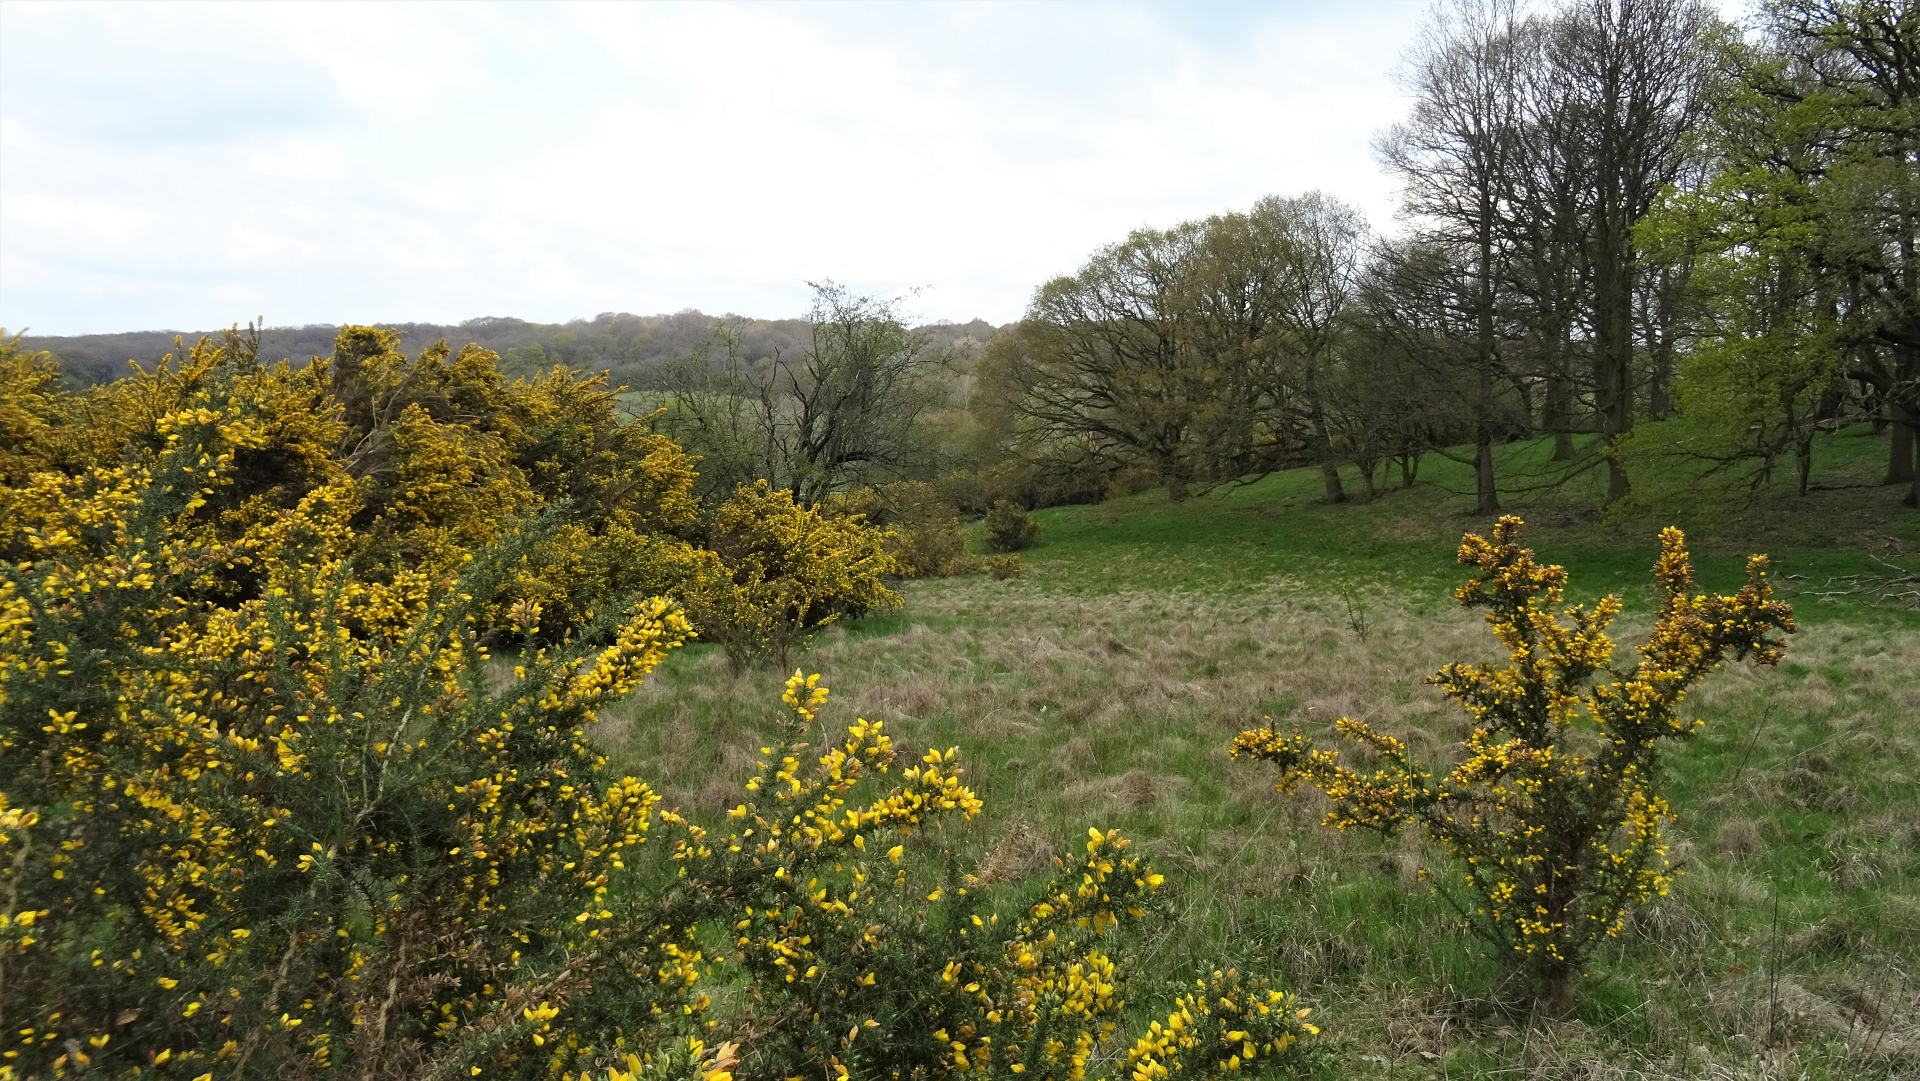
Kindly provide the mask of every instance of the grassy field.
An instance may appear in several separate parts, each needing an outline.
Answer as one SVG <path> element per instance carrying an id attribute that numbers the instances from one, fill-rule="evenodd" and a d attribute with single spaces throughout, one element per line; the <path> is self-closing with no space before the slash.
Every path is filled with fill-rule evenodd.
<path id="1" fill-rule="evenodd" d="M 1451 559 L 1461 532 L 1491 525 L 1462 511 L 1465 470 L 1429 459 L 1421 485 L 1363 506 L 1320 504 L 1318 474 L 1294 472 L 1172 506 L 1158 493 L 1040 513 L 1048 541 L 1026 555 L 1026 574 L 1004 583 L 982 577 L 908 583 L 903 612 L 828 630 L 804 663 L 834 689 L 833 719 L 881 718 L 907 746 L 957 746 L 987 807 L 972 847 L 1036 870 L 1092 825 L 1122 827 L 1169 876 L 1180 919 L 1143 946 L 1147 982 L 1188 980 L 1195 962 L 1275 976 L 1311 1002 L 1325 1029 L 1317 1071 L 1325 1077 L 1894 1077 L 1920 1074 L 1920 613 L 1892 568 L 1920 566 L 1920 517 L 1875 484 L 1882 442 L 1846 434 L 1822 447 L 1819 492 L 1777 497 L 1718 521 L 1690 523 L 1703 587 L 1731 590 L 1748 550 L 1769 551 L 1802 623 L 1778 669 L 1728 668 L 1690 698 L 1707 727 L 1668 758 L 1679 822 L 1670 834 L 1683 874 L 1673 895 L 1638 915 L 1617 950 L 1594 965 L 1570 1018 L 1518 1014 L 1481 950 L 1414 878 L 1434 854 L 1411 839 L 1389 844 L 1321 829 L 1319 796 L 1276 794 L 1264 769 L 1227 760 L 1231 736 L 1267 716 L 1323 736 L 1339 715 L 1365 718 L 1442 761 L 1467 726 L 1423 679 L 1446 660 L 1492 659 L 1496 647 L 1479 618 L 1452 605 L 1448 591 L 1465 577 Z M 780 673 L 731 678 L 712 647 L 678 652 L 602 731 L 618 753 L 690 812 L 713 815 L 728 803 L 770 730 Z M 1578 489 L 1509 500 L 1543 558 L 1568 565 L 1577 597 L 1617 590 L 1629 605 L 1615 635 L 1627 650 L 1649 624 L 1656 519 L 1605 520 Z M 1516 444 L 1507 465 L 1522 474 L 1542 448 Z"/>

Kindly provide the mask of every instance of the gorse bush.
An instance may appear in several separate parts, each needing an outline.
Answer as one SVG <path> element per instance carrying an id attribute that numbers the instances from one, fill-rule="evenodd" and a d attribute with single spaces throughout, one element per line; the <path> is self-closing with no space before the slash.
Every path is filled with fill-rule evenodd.
<path id="1" fill-rule="evenodd" d="M 863 554 L 883 538 L 858 520 L 807 533 L 806 543 L 754 533 L 795 517 L 749 511 L 742 495 L 706 510 L 694 496 L 696 460 L 642 424 L 626 423 L 604 378 L 557 368 L 528 380 L 505 381 L 492 353 L 470 346 L 454 352 L 439 342 L 412 359 L 400 354 L 395 331 L 351 326 L 342 329 L 333 355 L 300 368 L 260 363 L 256 336 L 231 332 L 115 383 L 76 394 L 66 390 L 52 361 L 0 339 L 1 430 L 8 437 L 0 465 L 8 485 L 25 485 L 36 472 L 73 476 L 164 451 L 169 436 L 158 425 L 181 410 L 239 403 L 258 432 L 233 452 L 233 483 L 210 493 L 192 515 L 197 540 L 232 540 L 324 486 L 343 486 L 353 493 L 347 552 L 366 581 L 387 581 L 398 573 L 445 577 L 521 517 L 552 509 L 558 515 L 511 572 L 500 576 L 473 615 L 491 628 L 504 628 L 513 605 L 538 605 L 543 635 L 555 640 L 589 625 L 612 597 L 667 594 L 696 611 L 708 636 L 748 655 L 781 655 L 809 626 L 893 602 L 878 580 L 888 565 Z M 0 501 L 0 552 L 15 560 L 32 558 L 7 503 Z"/>
<path id="2" fill-rule="evenodd" d="M 271 435 L 255 410 L 240 402 L 157 418 L 166 448 L 151 461 L 70 478 L 46 472 L 7 494 L 14 521 L 38 558 L 8 565 L 0 582 L 0 790 L 12 813 L 5 841 L 5 1023 L 18 1036 L 1 1067 L 34 1077 L 98 1070 L 180 1076 L 319 1073 L 349 1064 L 366 1074 L 444 1075 L 463 1062 L 532 1054 L 557 1068 L 594 1053 L 573 1027 L 666 1004 L 697 1006 L 688 979 L 699 953 L 644 895 L 609 888 L 650 832 L 656 798 L 641 781 L 600 777 L 604 759 L 582 736 L 596 708 L 625 694 L 689 628 L 663 601 L 642 603 L 553 648 L 529 645 L 503 680 L 483 641 L 482 602 L 536 548 L 538 532 L 517 532 L 454 581 L 408 570 L 366 580 L 350 566 L 357 501 L 351 484 L 331 483 L 227 540 L 205 536 L 194 516 L 237 484 L 242 450 L 264 446 Z M 569 1023 L 547 1024 L 541 1041 L 516 1048 L 545 1001 L 569 1003 Z M 536 605 L 521 603 L 519 631 L 531 641 Z M 226 600 L 243 581 L 254 586 L 247 600 Z"/>
<path id="3" fill-rule="evenodd" d="M 885 549 L 892 558 L 892 572 L 907 578 L 930 578 L 989 572 L 1002 581 L 1019 573 L 1018 559 L 971 556 L 967 551 L 967 539 L 956 507 L 943 494 L 948 484 L 904 481 L 836 495 L 822 502 L 822 512 L 835 517 L 861 516 L 866 522 L 885 528 Z"/>
<path id="4" fill-rule="evenodd" d="M 723 828 L 709 829 L 667 810 L 645 780 L 612 774 L 590 735 L 595 717 L 693 632 L 670 601 L 598 596 L 591 619 L 548 631 L 541 604 L 509 589 L 568 522 L 566 502 L 497 525 L 492 541 L 446 570 L 362 559 L 366 489 L 342 475 L 236 521 L 252 454 L 275 446 L 276 418 L 228 372 L 215 372 L 181 408 L 152 418 L 153 450 L 112 467 L 34 471 L 3 491 L 10 554 L 0 585 L 0 1076 L 563 1078 L 945 1078 L 961 1073 L 1077 1080 L 1103 1046 L 1138 1077 L 1214 1076 L 1293 1055 L 1310 1028 L 1287 996 L 1223 972 L 1129 1043 L 1123 1028 L 1135 928 L 1156 918 L 1162 882 L 1115 833 L 1090 830 L 1085 860 L 1064 861 L 1034 901 L 1016 882 L 984 887 L 948 856 L 980 807 L 949 749 L 900 768 L 881 725 L 858 720 L 840 737 L 816 728 L 826 689 L 796 675 L 785 690 L 790 712 Z M 876 552 L 757 488 L 714 516 L 715 537 L 774 538 L 727 558 L 771 565 L 814 542 Z"/>
<path id="5" fill-rule="evenodd" d="M 10 404 L 6 483 L 23 486 L 37 472 L 77 476 L 161 453 L 175 434 L 160 427 L 181 412 L 237 403 L 249 410 L 250 442 L 233 448 L 233 483 L 210 493 L 191 514 L 196 540 L 230 541 L 324 487 L 345 486 L 353 491 L 350 553 L 362 577 L 377 581 L 401 572 L 446 575 L 521 516 L 564 505 L 566 513 L 485 602 L 482 618 L 492 620 L 517 600 L 542 605 L 550 635 L 588 623 L 602 598 L 643 593 L 683 595 L 722 575 L 717 558 L 686 541 L 701 512 L 691 493 L 695 463 L 669 440 L 622 421 L 605 379 L 557 369 L 531 381 L 506 382 L 491 353 L 469 346 L 454 353 L 441 342 L 410 359 L 397 352 L 397 334 L 375 328 L 343 328 L 334 355 L 299 368 L 261 363 L 254 336 L 232 333 L 114 383 L 76 394 L 63 389 L 50 362 L 0 342 L 0 377 Z M 0 551 L 17 560 L 34 554 L 0 509 Z"/>
<path id="6" fill-rule="evenodd" d="M 966 537 L 957 518 L 900 526 L 893 529 L 895 564 L 900 575 L 916 578 L 946 577 L 972 570 L 968 558 Z"/>
<path id="7" fill-rule="evenodd" d="M 730 832 L 724 841 L 699 829 L 675 857 L 705 862 L 691 873 L 706 883 L 741 883 L 727 920 L 753 988 L 753 1003 L 742 1023 L 742 1068 L 755 1076 L 938 1077 L 956 1074 L 1062 1080 L 1083 1078 L 1094 1050 L 1118 1035 L 1134 964 L 1115 951 L 1127 927 L 1160 917 L 1161 876 L 1124 853 L 1129 843 L 1115 831 L 1088 830 L 1085 860 L 1065 859 L 1020 918 L 1002 919 L 984 882 L 961 870 L 950 847 L 953 828 L 982 809 L 978 797 L 960 781 L 955 750 L 931 751 L 900 771 L 901 784 L 873 801 L 851 807 L 847 795 L 868 773 L 888 773 L 896 754 L 880 725 L 859 721 L 808 768 L 803 759 L 826 690 L 796 673 L 784 692 L 791 713 L 748 786 L 748 800 L 729 812 Z M 1219 1076 L 1257 1058 L 1290 1061 L 1300 1038 L 1314 1031 L 1289 995 L 1218 972 L 1202 994 L 1180 1001 L 1166 1027 L 1155 1021 L 1129 1048 L 1128 1067 L 1138 1077 Z"/>
<path id="8" fill-rule="evenodd" d="M 708 638 L 723 646 L 736 673 L 758 658 L 772 658 L 784 666 L 810 633 L 840 618 L 898 607 L 901 599 L 880 582 L 894 563 L 884 549 L 885 534 L 867 527 L 859 517 L 832 517 L 796 504 L 790 492 L 770 490 L 766 481 L 740 487 L 731 499 L 715 508 L 707 521 L 707 543 L 718 553 L 728 576 L 695 591 L 689 605 Z"/>
<path id="9" fill-rule="evenodd" d="M 905 578 L 943 577 L 967 571 L 966 539 L 956 509 L 926 482 L 904 481 L 883 485 L 865 487 L 830 497 L 821 504 L 823 512 L 835 517 L 860 516 L 866 522 L 885 530 L 885 547 L 893 562 L 893 572 Z"/>
<path id="10" fill-rule="evenodd" d="M 1023 507 L 1004 499 L 995 502 L 985 515 L 985 529 L 988 547 L 994 552 L 1008 553 L 1026 550 L 1038 542 L 1040 531 L 1039 525 Z"/>
<path id="11" fill-rule="evenodd" d="M 1342 717 L 1335 730 L 1370 747 L 1383 760 L 1381 769 L 1364 776 L 1296 730 L 1288 736 L 1268 727 L 1240 734 L 1231 753 L 1273 763 L 1282 792 L 1310 783 L 1334 802 L 1324 824 L 1337 829 L 1360 827 L 1390 835 L 1418 827 L 1461 863 L 1461 884 L 1441 876 L 1432 880 L 1473 931 L 1526 978 L 1532 993 L 1558 1006 L 1597 945 L 1618 934 L 1628 907 L 1666 893 L 1673 876 L 1660 831 L 1675 816 L 1660 789 L 1660 744 L 1693 735 L 1701 724 L 1679 713 L 1685 693 L 1729 656 L 1771 665 L 1782 657 L 1783 641 L 1770 635 L 1794 630 L 1788 605 L 1770 599 L 1765 556 L 1750 559 L 1747 584 L 1732 596 L 1692 595 L 1693 575 L 1680 530 L 1666 529 L 1654 575 L 1665 596 L 1653 631 L 1631 669 L 1612 669 L 1613 641 L 1604 633 L 1621 608 L 1617 597 L 1556 613 L 1567 577 L 1563 567 L 1542 565 L 1515 543 L 1522 521 L 1503 516 L 1491 542 L 1474 534 L 1463 540 L 1458 561 L 1479 571 L 1455 596 L 1464 606 L 1489 608 L 1488 622 L 1509 655 L 1506 665 L 1448 664 L 1431 679 L 1476 722 L 1459 765 L 1441 774 L 1411 759 L 1405 744 L 1360 721 Z"/>

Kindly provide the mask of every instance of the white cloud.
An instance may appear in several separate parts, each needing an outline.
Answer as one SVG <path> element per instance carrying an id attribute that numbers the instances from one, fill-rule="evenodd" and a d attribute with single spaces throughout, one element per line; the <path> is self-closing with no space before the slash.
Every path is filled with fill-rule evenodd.
<path id="1" fill-rule="evenodd" d="M 7 6 L 0 43 L 0 325 L 50 333 L 222 325 L 264 311 L 272 323 L 519 316 L 541 319 L 693 307 L 779 316 L 803 309 L 806 280 L 831 277 L 880 293 L 931 285 L 915 305 L 927 317 L 1016 319 L 1034 287 L 1132 229 L 1244 206 L 1262 195 L 1325 188 L 1384 224 L 1392 195 L 1367 146 L 1403 105 L 1387 76 L 1421 11 L 1417 3 L 1381 2 L 1338 7 L 1029 5 L 493 5 Z"/>

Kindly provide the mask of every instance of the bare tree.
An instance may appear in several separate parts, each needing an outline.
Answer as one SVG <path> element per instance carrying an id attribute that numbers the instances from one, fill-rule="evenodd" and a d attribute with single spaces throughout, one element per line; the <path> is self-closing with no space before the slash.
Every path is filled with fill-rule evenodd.
<path id="1" fill-rule="evenodd" d="M 703 458 L 703 474 L 727 486 L 765 478 L 776 489 L 789 489 L 799 504 L 810 507 L 844 486 L 897 477 L 913 470 L 927 455 L 929 441 L 922 422 L 947 402 L 952 369 L 947 353 L 904 324 L 896 303 L 854 294 L 831 281 L 812 285 L 816 297 L 808 317 L 812 343 L 796 357 L 779 354 L 757 364 L 745 362 L 736 350 L 737 338 L 722 325 L 715 336 L 725 355 L 716 368 L 704 348 L 679 366 L 670 383 L 670 403 L 663 425 Z"/>
<path id="2" fill-rule="evenodd" d="M 1374 396 L 1401 411 L 1393 424 L 1404 480 L 1409 483 L 1420 452 L 1427 449 L 1475 467 L 1477 505 L 1483 514 L 1499 508 L 1491 488 L 1493 445 L 1526 428 L 1526 410 L 1518 404 L 1517 385 L 1500 352 L 1482 349 L 1481 285 L 1477 279 L 1478 249 L 1417 234 L 1377 245 L 1359 289 L 1366 320 L 1360 347 L 1373 351 L 1382 376 L 1401 381 L 1400 394 Z M 1465 459 L 1448 448 L 1463 442 L 1474 444 L 1472 456 Z"/>
<path id="3" fill-rule="evenodd" d="M 1358 212 L 1317 190 L 1293 199 L 1268 198 L 1255 207 L 1254 216 L 1272 219 L 1288 242 L 1277 294 L 1279 322 L 1285 333 L 1277 382 L 1291 400 L 1302 431 L 1307 435 L 1312 455 L 1321 468 L 1328 502 L 1341 502 L 1346 499 L 1338 474 L 1342 458 L 1357 458 L 1335 446 L 1335 422 L 1331 410 L 1334 389 L 1346 373 L 1339 371 L 1340 343 L 1350 332 L 1349 312 L 1357 293 L 1359 266 L 1368 231 Z M 1372 441 L 1343 440 L 1350 449 L 1372 447 Z M 1371 469 L 1364 467 L 1370 497 Z"/>
<path id="4" fill-rule="evenodd" d="M 1577 132 L 1582 110 L 1577 89 L 1550 60 L 1545 23 L 1534 19 L 1516 28 L 1520 70 L 1519 130 L 1505 201 L 1512 207 L 1502 222 L 1509 248 L 1510 295 L 1505 302 L 1506 313 L 1522 327 L 1519 370 L 1540 389 L 1539 429 L 1554 438 L 1554 460 L 1574 460 L 1574 434 L 1583 427 L 1575 403 L 1586 382 L 1575 337 L 1588 296 L 1582 254 L 1592 207 L 1583 140 Z"/>
<path id="5" fill-rule="evenodd" d="M 1415 100 L 1410 118 L 1390 129 L 1378 146 L 1383 163 L 1402 180 L 1402 209 L 1440 249 L 1470 253 L 1458 299 L 1471 317 L 1472 357 L 1466 367 L 1474 379 L 1473 436 L 1477 509 L 1484 514 L 1499 510 L 1492 448 L 1499 434 L 1493 426 L 1501 365 L 1496 323 L 1507 274 L 1508 185 L 1520 156 L 1519 86 L 1525 57 L 1519 19 L 1512 0 L 1453 0 L 1428 26 L 1407 57 L 1401 79 Z"/>
<path id="6" fill-rule="evenodd" d="M 1561 10 L 1553 21 L 1549 49 L 1552 63 L 1569 83 L 1578 105 L 1577 123 L 1570 129 L 1584 145 L 1578 155 L 1592 189 L 1584 257 L 1592 294 L 1587 329 L 1591 336 L 1595 413 L 1601 433 L 1611 444 L 1632 429 L 1635 412 L 1636 295 L 1643 272 L 1632 229 L 1689 164 L 1690 132 L 1711 116 L 1717 70 L 1712 41 L 1722 25 L 1703 0 L 1577 0 Z M 1626 494 L 1627 476 L 1619 460 L 1609 456 L 1609 502 Z"/>

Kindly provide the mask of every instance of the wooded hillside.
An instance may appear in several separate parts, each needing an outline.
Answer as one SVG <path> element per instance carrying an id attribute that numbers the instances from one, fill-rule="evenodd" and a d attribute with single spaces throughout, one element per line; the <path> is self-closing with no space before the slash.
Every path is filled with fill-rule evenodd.
<path id="1" fill-rule="evenodd" d="M 766 319 L 735 315 L 711 316 L 690 308 L 679 313 L 652 315 L 609 313 L 562 323 L 538 323 L 512 317 L 479 317 L 451 325 L 414 322 L 394 324 L 403 351 L 414 354 L 440 340 L 476 344 L 501 356 L 500 369 L 508 375 L 525 375 L 558 364 L 591 371 L 607 371 L 615 385 L 648 386 L 658 367 L 687 356 L 711 337 L 718 322 L 738 334 L 742 356 L 755 362 L 804 348 L 808 332 L 804 318 Z M 66 336 L 24 334 L 17 345 L 24 351 L 47 351 L 57 360 L 69 381 L 82 386 L 111 381 L 127 374 L 127 360 L 137 360 L 150 367 L 164 355 L 176 352 L 176 338 L 190 343 L 219 333 L 220 327 L 190 331 L 160 330 Z M 298 362 L 329 354 L 342 327 L 331 324 L 266 327 L 260 333 L 261 353 Z M 966 324 L 934 324 L 922 329 L 937 333 L 951 326 L 953 337 L 969 335 L 983 342 L 994 331 L 992 325 L 978 319 Z"/>

